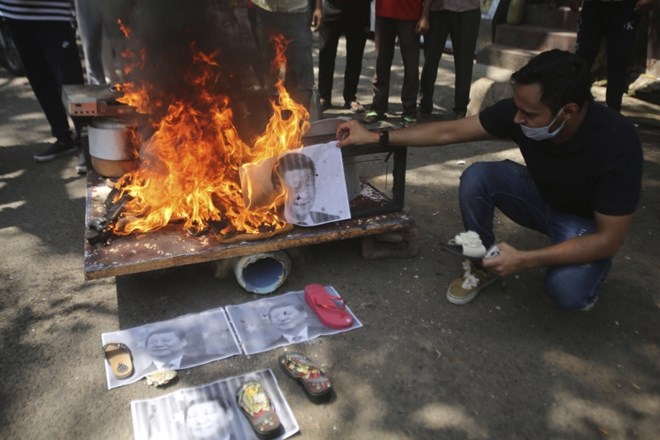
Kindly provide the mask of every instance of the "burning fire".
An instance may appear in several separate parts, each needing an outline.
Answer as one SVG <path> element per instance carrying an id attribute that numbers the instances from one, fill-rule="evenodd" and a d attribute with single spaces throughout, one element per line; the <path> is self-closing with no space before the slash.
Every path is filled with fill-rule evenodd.
<path id="1" fill-rule="evenodd" d="M 161 95 L 148 84 L 127 83 L 122 86 L 125 95 L 119 100 L 134 107 L 141 113 L 150 113 L 153 108 L 167 106 L 166 116 L 154 123 L 155 133 L 141 146 L 139 165 L 137 169 L 126 174 L 116 183 L 118 193 L 115 199 L 126 198 L 122 216 L 112 227 L 113 233 L 120 235 L 157 230 L 171 223 L 181 223 L 184 230 L 196 234 L 208 231 L 212 225 L 224 237 L 243 232 L 254 234 L 282 229 L 286 222 L 277 215 L 277 206 L 283 201 L 283 194 L 269 206 L 247 210 L 239 181 L 239 169 L 241 165 L 269 158 L 287 150 L 302 147 L 302 136 L 309 127 L 307 109 L 290 98 L 280 78 L 275 85 L 279 98 L 271 103 L 273 114 L 263 132 L 250 147 L 241 138 L 232 120 L 233 114 L 230 100 L 226 95 L 212 92 L 214 84 L 223 80 L 221 67 L 215 58 L 217 53 L 203 53 L 192 46 L 193 72 L 181 80 L 189 82 L 196 94 L 164 102 Z M 272 40 L 277 50 L 272 69 L 279 71 L 285 64 L 286 41 L 280 36 Z M 143 63 L 146 55 L 141 54 L 138 62 Z"/>

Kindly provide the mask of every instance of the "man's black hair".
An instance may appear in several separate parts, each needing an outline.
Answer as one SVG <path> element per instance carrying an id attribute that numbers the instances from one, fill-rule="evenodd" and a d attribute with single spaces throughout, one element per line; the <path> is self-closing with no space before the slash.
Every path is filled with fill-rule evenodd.
<path id="1" fill-rule="evenodd" d="M 152 336 L 156 334 L 167 333 L 173 333 L 181 340 L 186 340 L 186 335 L 184 331 L 180 329 L 172 327 L 162 327 L 151 331 L 145 338 L 145 345 L 147 345 L 149 340 Z"/>
<path id="2" fill-rule="evenodd" d="M 284 173 L 293 170 L 307 170 L 311 171 L 313 177 L 316 175 L 315 164 L 311 158 L 305 154 L 296 152 L 292 152 L 283 155 L 279 158 L 276 164 L 273 168 L 271 176 L 271 180 L 273 187 L 277 190 L 281 190 L 280 178 L 283 178 Z"/>
<path id="3" fill-rule="evenodd" d="M 580 108 L 592 98 L 591 89 L 592 82 L 589 67 L 580 57 L 569 52 L 556 49 L 541 53 L 512 75 L 511 79 L 514 84 L 520 84 L 524 85 L 539 84 L 541 88 L 541 102 L 555 114 L 564 106 L 569 103 L 576 103 Z"/>

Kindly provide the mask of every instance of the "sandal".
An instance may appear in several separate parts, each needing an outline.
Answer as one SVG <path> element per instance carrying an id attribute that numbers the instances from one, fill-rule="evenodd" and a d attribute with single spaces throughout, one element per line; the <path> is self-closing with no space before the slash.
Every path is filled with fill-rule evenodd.
<path id="1" fill-rule="evenodd" d="M 480 262 L 486 254 L 486 249 L 477 233 L 473 231 L 466 231 L 458 234 L 446 244 L 442 244 L 442 249 L 454 254 L 470 260 Z"/>
<path id="2" fill-rule="evenodd" d="M 281 423 L 274 407 L 264 387 L 258 381 L 250 381 L 243 384 L 238 390 L 236 396 L 238 405 L 249 421 L 251 426 L 260 438 L 266 439 L 275 436 L 279 433 L 281 427 Z"/>
<path id="3" fill-rule="evenodd" d="M 115 378 L 121 380 L 130 377 L 134 371 L 132 357 L 130 350 L 127 346 L 122 343 L 108 343 L 103 346 L 104 355 L 110 366 Z"/>
<path id="4" fill-rule="evenodd" d="M 309 398 L 314 401 L 321 401 L 330 396 L 332 389 L 331 381 L 325 373 L 313 364 L 311 360 L 299 353 L 291 353 L 289 354 L 284 354 L 279 357 L 279 364 L 282 369 L 288 376 L 301 383 Z"/>
<path id="5" fill-rule="evenodd" d="M 349 327 L 353 324 L 353 318 L 346 310 L 346 305 L 343 299 L 339 296 L 331 295 L 321 284 L 312 284 L 305 286 L 305 301 L 322 323 L 327 327 L 334 329 L 343 329 Z"/>

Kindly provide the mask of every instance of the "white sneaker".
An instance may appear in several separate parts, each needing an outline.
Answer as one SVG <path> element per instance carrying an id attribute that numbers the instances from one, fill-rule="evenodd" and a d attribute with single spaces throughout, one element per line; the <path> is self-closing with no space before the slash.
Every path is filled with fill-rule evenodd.
<path id="1" fill-rule="evenodd" d="M 443 249 L 460 256 L 474 260 L 480 261 L 485 255 L 487 251 L 478 234 L 473 231 L 466 231 L 458 234 L 446 244 L 442 245 Z"/>

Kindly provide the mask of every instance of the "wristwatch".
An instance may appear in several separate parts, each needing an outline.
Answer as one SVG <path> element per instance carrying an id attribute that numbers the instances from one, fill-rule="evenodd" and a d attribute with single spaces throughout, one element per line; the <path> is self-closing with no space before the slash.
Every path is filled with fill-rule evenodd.
<path id="1" fill-rule="evenodd" d="M 378 144 L 383 147 L 387 147 L 389 144 L 389 131 L 387 130 L 381 130 L 379 133 L 379 137 Z"/>

